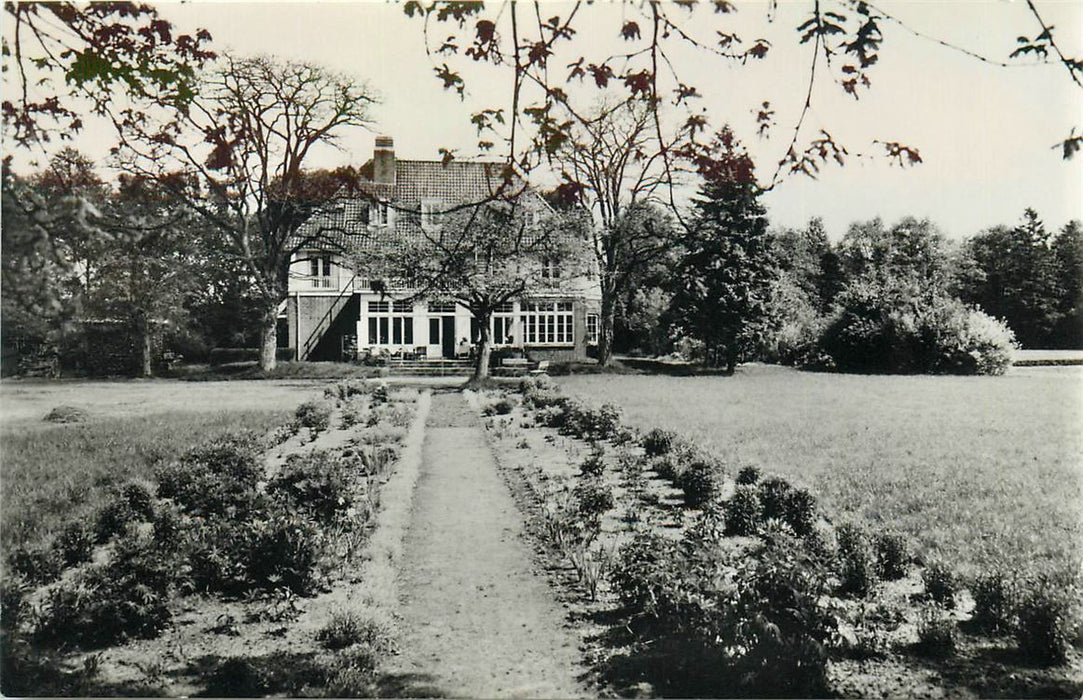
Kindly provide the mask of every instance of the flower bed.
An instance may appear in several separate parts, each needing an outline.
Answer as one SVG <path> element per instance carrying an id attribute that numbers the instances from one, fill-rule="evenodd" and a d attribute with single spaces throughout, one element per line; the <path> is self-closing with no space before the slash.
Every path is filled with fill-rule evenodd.
<path id="1" fill-rule="evenodd" d="M 517 395 L 492 394 L 481 397 L 494 445 L 512 485 L 533 501 L 534 528 L 550 556 L 569 570 L 563 582 L 576 592 L 584 606 L 616 617 L 607 634 L 591 634 L 595 662 L 600 690 L 627 695 L 644 682 L 661 695 L 858 695 L 870 693 L 907 694 L 962 689 L 937 673 L 938 667 L 996 653 L 997 662 L 972 661 L 971 675 L 982 675 L 986 692 L 1033 693 L 1035 688 L 1073 690 L 1083 687 L 1078 652 L 1069 644 L 1076 631 L 1076 584 L 1073 577 L 1042 572 L 1015 572 L 978 583 L 959 581 L 943 563 L 913 561 L 910 544 L 891 530 L 831 521 L 808 490 L 748 466 L 737 472 L 674 433 L 658 430 L 639 432 L 624 425 L 615 406 L 590 407 L 563 395 L 551 380 L 522 380 Z"/>
<path id="2" fill-rule="evenodd" d="M 92 528 L 64 530 L 53 544 L 9 564 L 22 575 L 5 581 L 3 600 L 4 691 L 8 694 L 213 694 L 323 693 L 328 685 L 348 693 L 371 693 L 372 659 L 386 651 L 386 631 L 364 620 L 338 621 L 332 615 L 359 574 L 384 486 L 394 469 L 418 402 L 416 391 L 389 392 L 385 385 L 350 381 L 329 388 L 322 400 L 301 404 L 293 422 L 268 438 L 249 433 L 219 435 L 189 449 L 145 481 L 128 483 L 102 508 Z M 319 663 L 290 670 L 288 664 L 261 664 L 260 655 L 295 654 L 312 649 Z M 193 652 L 217 662 L 210 667 L 190 664 Z M 227 675 L 242 686 L 221 686 Z"/>

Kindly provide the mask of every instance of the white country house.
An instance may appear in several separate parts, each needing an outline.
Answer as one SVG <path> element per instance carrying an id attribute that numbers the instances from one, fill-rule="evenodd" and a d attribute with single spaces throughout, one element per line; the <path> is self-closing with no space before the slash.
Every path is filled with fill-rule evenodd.
<path id="1" fill-rule="evenodd" d="M 338 201 L 309 220 L 297 234 L 318 242 L 296 253 L 289 269 L 288 297 L 280 318 L 286 342 L 298 360 L 338 360 L 369 356 L 390 355 L 429 359 L 455 358 L 478 339 L 477 323 L 464 307 L 447 298 L 417 299 L 416 290 L 387 288 L 357 273 L 350 262 L 367 245 L 389 245 L 439 223 L 441 212 L 460 204 L 483 201 L 494 194 L 501 184 L 501 164 L 484 162 L 397 160 L 391 137 L 377 137 L 373 158 L 361 168 L 360 195 Z M 494 347 L 519 347 L 533 360 L 582 360 L 597 340 L 600 291 L 594 276 L 564 274 L 556 265 L 542 272 L 549 283 L 526 298 L 514 300 L 493 314 L 491 331 Z M 535 191 L 526 188 L 517 203 L 530 215 L 541 216 L 549 212 L 548 204 Z"/>

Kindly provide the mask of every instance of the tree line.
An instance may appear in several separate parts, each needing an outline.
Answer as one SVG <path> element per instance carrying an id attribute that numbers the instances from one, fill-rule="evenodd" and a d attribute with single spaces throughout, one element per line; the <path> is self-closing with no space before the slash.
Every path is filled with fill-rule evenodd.
<path id="1" fill-rule="evenodd" d="M 1010 361 L 1011 348 L 1083 348 L 1083 226 L 1072 220 L 1053 232 L 1033 209 L 1026 209 L 1017 225 L 997 225 L 961 241 L 949 241 L 930 220 L 907 217 L 889 226 L 880 219 L 853 223 L 838 241 L 830 240 L 821 220 L 814 218 L 803 228 L 771 228 L 755 187 L 743 173 L 753 166 L 742 151 L 730 149 L 729 158 L 739 164 L 704 174 L 689 230 L 671 225 L 672 249 L 643 268 L 619 300 L 615 341 L 619 351 L 656 355 L 680 351 L 731 370 L 738 361 L 757 359 L 809 367 L 878 372 L 963 372 L 987 370 L 975 357 L 994 354 L 1001 365 Z"/>

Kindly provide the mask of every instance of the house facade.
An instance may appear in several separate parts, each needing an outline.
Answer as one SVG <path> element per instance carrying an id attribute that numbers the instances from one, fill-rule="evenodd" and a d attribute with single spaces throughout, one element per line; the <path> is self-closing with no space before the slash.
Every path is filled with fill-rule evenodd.
<path id="1" fill-rule="evenodd" d="M 501 164 L 480 162 L 400 160 L 395 157 L 393 140 L 378 136 L 373 159 L 362 168 L 361 195 L 336 202 L 309 220 L 297 234 L 312 243 L 295 253 L 289 269 L 288 298 L 279 319 L 287 342 L 297 360 L 346 360 L 367 355 L 406 355 L 425 360 L 461 357 L 477 341 L 479 328 L 467 309 L 450 299 L 418 298 L 415 290 L 365 278 L 351 262 L 363 255 L 367 245 L 390 245 L 440 224 L 442 212 L 465 203 L 482 201 L 496 193 L 501 183 Z M 521 348 L 533 360 L 573 360 L 585 358 L 597 339 L 600 292 L 595 276 L 566 274 L 557 266 L 540 260 L 546 285 L 497 309 L 491 321 L 492 346 Z M 524 189 L 518 203 L 529 216 L 541 217 L 550 212 L 547 204 L 535 191 Z"/>

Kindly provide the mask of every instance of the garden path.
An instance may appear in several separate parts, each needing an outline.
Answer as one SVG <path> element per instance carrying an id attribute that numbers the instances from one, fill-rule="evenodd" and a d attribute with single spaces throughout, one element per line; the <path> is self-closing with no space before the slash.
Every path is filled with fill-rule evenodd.
<path id="1" fill-rule="evenodd" d="M 523 519 L 498 471 L 477 416 L 458 392 L 434 394 L 427 425 L 422 464 L 410 527 L 405 538 L 399 582 L 402 622 L 400 654 L 389 663 L 381 694 L 409 696 L 502 697 L 571 697 L 585 694 L 576 677 L 581 671 L 576 636 L 564 626 L 562 609 L 532 559 L 531 548 L 523 536 Z"/>

